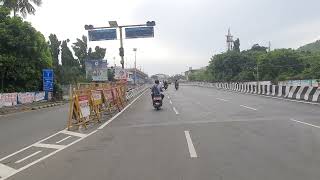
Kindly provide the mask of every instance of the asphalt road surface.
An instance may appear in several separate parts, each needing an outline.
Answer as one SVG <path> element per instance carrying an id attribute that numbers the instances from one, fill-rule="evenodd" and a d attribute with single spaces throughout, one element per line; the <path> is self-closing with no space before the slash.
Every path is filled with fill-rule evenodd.
<path id="1" fill-rule="evenodd" d="M 149 91 L 144 94 L 121 114 L 103 128 L 84 137 L 78 134 L 65 134 L 55 140 L 46 139 L 47 144 L 58 144 L 64 140 L 66 146 L 56 146 L 60 151 L 37 163 L 16 173 L 8 179 L 23 180 L 56 180 L 60 179 L 77 180 L 99 179 L 120 180 L 253 180 L 320 180 L 320 129 L 319 110 L 320 106 L 286 101 L 214 89 L 195 87 L 181 86 L 179 91 L 174 91 L 172 85 L 165 93 L 165 99 L 163 109 L 159 111 L 152 109 Z M 37 146 L 20 153 L 19 157 L 13 156 L 0 162 L 6 166 L 0 166 L 0 172 L 7 167 L 18 169 L 32 162 L 43 154 L 50 154 L 53 150 L 49 148 L 45 150 Z M 11 141 L 6 142 L 0 141 L 1 157 L 3 148 L 7 152 L 17 145 L 7 148 L 11 143 L 15 144 L 15 137 L 19 135 L 28 137 L 30 135 L 18 133 L 26 127 L 18 124 L 10 126 L 0 120 L 1 128 L 9 127 L 14 132 L 10 132 Z M 63 112 L 67 112 L 66 109 L 58 109 L 46 112 L 51 118 L 60 119 Z M 67 141 L 73 142 L 78 138 L 84 138 L 80 141 L 69 146 Z M 49 126 L 60 127 L 50 122 Z M 29 118 L 24 121 L 33 121 Z"/>

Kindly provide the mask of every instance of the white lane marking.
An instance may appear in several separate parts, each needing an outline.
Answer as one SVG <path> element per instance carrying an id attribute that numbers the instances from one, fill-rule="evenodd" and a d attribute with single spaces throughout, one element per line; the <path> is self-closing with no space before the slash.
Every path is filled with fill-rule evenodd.
<path id="1" fill-rule="evenodd" d="M 2 176 L 3 178 L 9 176 L 15 172 L 16 170 L 8 166 L 4 165 L 0 163 L 0 180 Z"/>
<path id="2" fill-rule="evenodd" d="M 173 104 L 171 100 L 169 101 L 171 105 L 172 104 Z"/>
<path id="3" fill-rule="evenodd" d="M 58 144 L 72 137 L 73 136 L 68 136 L 56 142 L 56 144 Z"/>
<path id="4" fill-rule="evenodd" d="M 129 104 L 123 109 L 113 117 L 99 127 L 98 128 L 99 130 L 102 129 L 110 123 L 115 119 L 121 114 L 129 107 L 138 99 L 143 95 L 144 95 L 146 91 L 143 92 L 143 93 L 136 98 Z"/>
<path id="5" fill-rule="evenodd" d="M 292 118 L 289 120 L 299 123 L 310 126 L 317 128 L 319 128 L 320 130 L 320 126 L 318 126 L 308 123 L 296 120 Z"/>
<path id="6" fill-rule="evenodd" d="M 247 106 L 243 105 L 239 105 L 242 107 L 256 111 L 257 111 L 257 109 Z"/>
<path id="7" fill-rule="evenodd" d="M 308 104 L 316 105 L 320 105 L 320 103 L 311 102 L 298 100 L 284 98 L 278 97 L 276 97 L 264 95 L 252 93 L 243 93 L 235 91 L 229 90 L 228 91 L 232 93 L 232 92 L 235 93 L 248 94 L 256 96 L 261 96 L 269 98 L 281 100 L 294 102 Z"/>
<path id="8" fill-rule="evenodd" d="M 94 130 L 94 131 L 88 134 L 87 135 L 87 136 L 80 138 L 73 142 L 65 146 L 65 148 L 56 150 L 57 151 L 54 151 L 47 155 L 42 157 L 41 158 L 36 160 L 29 164 L 17 170 L 13 173 L 8 176 L 7 176 L 0 180 L 4 180 L 15 174 L 20 172 L 41 161 L 61 151 L 66 148 L 67 148 L 76 143 L 97 132 L 99 130 Z"/>
<path id="9" fill-rule="evenodd" d="M 228 100 L 220 98 L 215 98 L 218 100 L 226 102 L 230 100 Z"/>
<path id="10" fill-rule="evenodd" d="M 185 136 L 186 138 L 189 151 L 191 159 L 192 158 L 196 158 L 198 157 L 194 146 L 192 142 L 191 135 L 190 137 L 190 132 L 188 131 L 183 131 L 185 132 Z"/>
<path id="11" fill-rule="evenodd" d="M 82 138 L 82 137 L 86 137 L 86 134 L 75 132 L 70 131 L 66 130 L 62 130 L 64 131 L 61 131 L 61 133 L 68 135 L 74 136 Z"/>
<path id="12" fill-rule="evenodd" d="M 33 144 L 19 150 L 15 152 L 0 159 L 0 161 L 2 161 L 19 153 L 26 150 L 27 149 L 28 149 L 34 145 L 35 144 L 37 144 L 41 142 L 51 138 L 51 137 L 55 136 L 63 131 L 60 131 L 56 133 L 47 137 L 44 139 L 42 139 L 38 141 Z"/>
<path id="13" fill-rule="evenodd" d="M 174 112 L 175 110 L 176 115 L 180 114 L 179 113 L 175 107 L 173 107 Z"/>
<path id="14" fill-rule="evenodd" d="M 169 100 L 170 98 L 170 96 L 166 96 L 168 97 Z"/>
<path id="15" fill-rule="evenodd" d="M 54 149 L 62 149 L 66 147 L 63 145 L 49 144 L 37 143 L 39 144 L 35 144 L 32 146 L 37 147 L 45 148 Z"/>
<path id="16" fill-rule="evenodd" d="M 42 152 L 41 150 L 38 151 L 30 155 L 15 162 L 17 164 L 22 162 L 38 154 Z"/>

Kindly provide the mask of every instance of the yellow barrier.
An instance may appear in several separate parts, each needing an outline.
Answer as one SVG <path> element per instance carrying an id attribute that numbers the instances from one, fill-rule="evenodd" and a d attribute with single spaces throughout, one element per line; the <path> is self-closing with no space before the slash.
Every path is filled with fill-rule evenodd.
<path id="1" fill-rule="evenodd" d="M 81 127 L 87 128 L 87 125 L 92 122 L 101 122 L 102 114 L 104 112 L 112 113 L 116 111 L 121 111 L 125 107 L 126 103 L 126 92 L 127 86 L 125 82 L 118 82 L 113 84 L 103 83 L 82 83 L 77 85 L 77 89 L 73 89 L 70 96 L 69 116 L 67 125 L 67 129 L 69 130 L 74 127 L 78 129 Z"/>

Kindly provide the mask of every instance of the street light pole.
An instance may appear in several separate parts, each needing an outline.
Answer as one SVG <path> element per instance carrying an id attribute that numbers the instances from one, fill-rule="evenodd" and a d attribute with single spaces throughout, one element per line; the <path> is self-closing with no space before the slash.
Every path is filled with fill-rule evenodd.
<path id="1" fill-rule="evenodd" d="M 137 48 L 133 48 L 134 53 L 135 51 L 135 56 L 134 69 L 134 85 L 136 85 L 136 56 Z"/>
<path id="2" fill-rule="evenodd" d="M 258 93 L 260 88 L 259 83 L 259 67 L 257 62 L 257 95 Z"/>

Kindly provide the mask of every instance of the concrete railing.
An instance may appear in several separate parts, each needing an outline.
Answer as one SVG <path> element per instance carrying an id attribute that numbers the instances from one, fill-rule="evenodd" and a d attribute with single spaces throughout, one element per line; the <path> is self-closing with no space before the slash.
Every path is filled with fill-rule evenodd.
<path id="1" fill-rule="evenodd" d="M 306 86 L 290 86 L 268 85 L 262 85 L 243 83 L 216 83 L 196 82 L 187 82 L 180 85 L 185 86 L 194 86 L 205 87 L 230 90 L 244 93 L 253 94 L 259 94 L 269 96 L 274 96 L 292 99 L 293 99 L 316 102 L 320 102 L 320 88 L 318 87 Z"/>
<path id="2" fill-rule="evenodd" d="M 143 85 L 139 86 L 133 89 L 128 90 L 126 94 L 126 99 L 129 100 L 130 100 L 138 95 L 148 88 L 148 86 L 146 85 Z"/>

